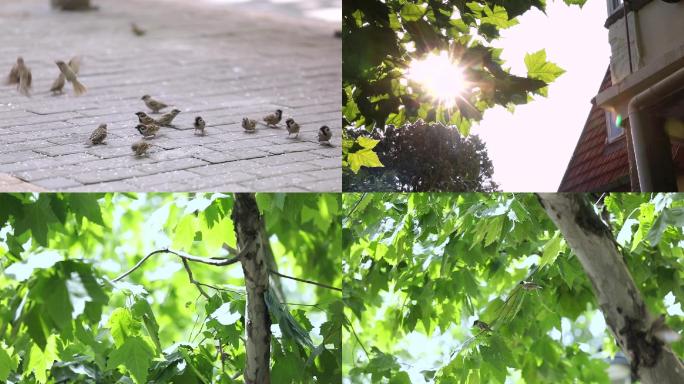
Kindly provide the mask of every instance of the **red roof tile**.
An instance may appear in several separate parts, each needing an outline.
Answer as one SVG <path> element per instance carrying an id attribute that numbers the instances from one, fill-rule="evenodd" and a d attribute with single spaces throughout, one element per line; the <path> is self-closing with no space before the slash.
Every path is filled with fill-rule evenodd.
<path id="1" fill-rule="evenodd" d="M 559 192 L 591 192 L 630 191 L 629 165 L 625 135 L 611 143 L 607 143 L 607 125 L 604 111 L 593 104 L 589 115 L 560 185 Z M 608 70 L 601 85 L 599 92 L 611 86 L 610 71 Z"/>

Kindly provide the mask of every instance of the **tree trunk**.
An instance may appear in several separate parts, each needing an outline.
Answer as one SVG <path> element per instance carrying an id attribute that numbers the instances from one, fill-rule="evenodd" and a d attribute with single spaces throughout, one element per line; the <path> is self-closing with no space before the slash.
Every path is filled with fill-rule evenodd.
<path id="1" fill-rule="evenodd" d="M 610 329 L 622 350 L 631 361 L 632 371 L 646 384 L 671 384 L 684 383 L 684 365 L 674 353 L 654 335 L 654 316 L 650 314 L 626 266 L 611 232 L 594 211 L 583 195 L 575 194 L 538 194 L 540 201 L 549 216 L 559 229 L 582 265 L 591 282 L 601 310 Z"/>
<path id="2" fill-rule="evenodd" d="M 243 270 L 247 295 L 247 331 L 246 350 L 247 358 L 244 373 L 245 384 L 270 384 L 270 355 L 271 325 L 269 313 L 265 301 L 265 296 L 269 286 L 269 274 L 265 247 L 269 246 L 263 242 L 268 238 L 262 233 L 264 226 L 253 194 L 236 193 L 232 216 L 233 221 L 240 251 L 250 248 L 240 260 Z"/>

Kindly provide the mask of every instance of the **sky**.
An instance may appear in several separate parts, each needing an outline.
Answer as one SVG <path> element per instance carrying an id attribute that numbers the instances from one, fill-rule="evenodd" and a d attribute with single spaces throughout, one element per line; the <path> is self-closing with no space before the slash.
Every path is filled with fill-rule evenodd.
<path id="1" fill-rule="evenodd" d="M 520 24 L 502 32 L 502 36 L 495 45 L 504 49 L 503 58 L 514 74 L 525 75 L 524 55 L 546 48 L 547 59 L 561 66 L 567 72 L 550 85 L 548 99 L 540 97 L 526 105 L 518 106 L 513 115 L 500 106 L 487 111 L 479 125 L 473 128 L 472 133 L 478 134 L 487 144 L 488 154 L 494 165 L 494 179 L 503 191 L 544 192 L 556 192 L 590 110 L 591 100 L 596 94 L 609 63 L 610 53 L 607 30 L 603 26 L 607 15 L 606 2 L 602 0 L 588 0 L 582 9 L 576 6 L 569 7 L 559 0 L 548 1 L 546 15 L 535 9 L 518 18 Z"/>

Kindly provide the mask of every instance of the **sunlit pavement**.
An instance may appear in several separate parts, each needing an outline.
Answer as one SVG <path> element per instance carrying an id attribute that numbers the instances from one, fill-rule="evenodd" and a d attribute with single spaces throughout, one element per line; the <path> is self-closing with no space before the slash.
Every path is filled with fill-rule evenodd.
<path id="1" fill-rule="evenodd" d="M 340 24 L 341 20 L 342 9 L 341 0 L 200 0 L 210 4 L 224 5 L 257 12 L 275 13 L 295 17 L 300 17 Z"/>
<path id="2" fill-rule="evenodd" d="M 110 191 L 114 190 L 171 191 L 213 190 L 242 191 L 341 191 L 340 121 L 341 41 L 332 36 L 339 24 L 303 14 L 304 3 L 318 3 L 323 10 L 329 1 L 298 1 L 295 9 L 280 1 L 257 0 L 238 4 L 221 4 L 214 0 L 134 0 L 96 1 L 100 11 L 80 13 L 60 13 L 49 10 L 47 0 L 0 1 L 0 73 L 4 78 L 17 56 L 22 55 L 34 74 L 33 96 L 27 99 L 10 86 L 0 86 L 0 171 L 47 190 Z M 148 157 L 135 159 L 129 146 L 141 137 L 134 128 L 137 123 L 134 113 L 145 108 L 140 98 L 145 93 L 178 107 L 182 112 L 175 121 L 177 128 L 163 128 L 158 138 L 147 140 L 152 146 Z M 74 55 L 84 56 L 80 78 L 90 91 L 84 96 L 75 98 L 69 84 L 66 95 L 53 97 L 47 90 L 59 72 L 53 61 Z M 244 134 L 239 122 L 244 115 L 257 119 L 278 108 L 283 109 L 286 117 L 292 116 L 303 127 L 298 139 L 288 139 L 286 130 L 260 127 L 255 134 Z M 87 147 L 83 144 L 99 123 L 108 123 L 109 133 L 106 145 Z M 315 133 L 322 124 L 332 127 L 334 147 L 319 146 Z M 207 121 L 207 136 L 194 136 L 191 123 L 198 114 Z M 149 32 L 143 37 L 135 37 L 128 26 L 133 20 Z M 13 190 L 10 183 L 0 183 L 0 190 Z"/>

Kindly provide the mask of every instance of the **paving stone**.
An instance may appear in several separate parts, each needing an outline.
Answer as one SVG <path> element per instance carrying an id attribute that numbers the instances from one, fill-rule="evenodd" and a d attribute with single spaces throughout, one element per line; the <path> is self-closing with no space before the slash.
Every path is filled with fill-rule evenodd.
<path id="1" fill-rule="evenodd" d="M 330 176 L 341 174 L 340 122 L 341 40 L 333 37 L 333 31 L 340 28 L 339 22 L 323 22 L 315 18 L 341 11 L 341 0 L 298 0 L 285 3 L 266 0 L 253 0 L 244 4 L 219 5 L 212 1 L 148 0 L 102 1 L 98 12 L 76 13 L 47 11 L 47 0 L 0 1 L 0 73 L 10 68 L 16 56 L 23 55 L 34 76 L 33 93 L 29 99 L 18 94 L 14 88 L 0 85 L 0 171 L 53 191 L 200 191 L 204 190 L 241 191 L 341 191 L 341 184 L 330 182 Z M 137 111 L 146 110 L 141 95 L 149 94 L 181 110 L 172 127 L 163 127 L 158 136 L 148 141 L 152 146 L 147 157 L 133 157 L 130 145 L 141 138 L 135 129 Z M 83 56 L 80 79 L 89 88 L 86 94 L 76 98 L 69 83 L 64 95 L 52 96 L 48 90 L 58 71 L 53 60 L 73 55 Z M 255 134 L 246 134 L 241 127 L 242 117 L 259 119 L 280 107 L 286 117 L 292 116 L 302 127 L 298 138 L 289 139 L 283 123 L 277 130 L 260 126 Z M 101 123 L 108 123 L 107 145 L 85 146 L 89 134 Z M 317 129 L 324 123 L 333 129 L 335 147 L 321 147 L 317 141 Z M 207 135 L 194 135 L 193 122 L 196 115 L 207 120 Z M 143 37 L 134 37 L 127 26 L 134 19 L 149 32 Z"/>

